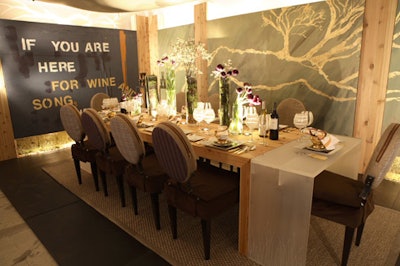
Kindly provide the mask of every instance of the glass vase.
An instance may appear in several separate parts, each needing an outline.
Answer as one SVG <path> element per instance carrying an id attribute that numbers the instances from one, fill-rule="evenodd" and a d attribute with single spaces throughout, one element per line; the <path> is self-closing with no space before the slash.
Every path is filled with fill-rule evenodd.
<path id="1" fill-rule="evenodd" d="M 186 103 L 187 111 L 186 119 L 188 124 L 196 124 L 196 122 L 194 118 L 193 117 L 193 112 L 194 110 L 197 106 L 197 99 L 198 101 L 197 94 L 197 82 L 196 78 L 192 77 L 186 77 L 187 83 Z"/>
<path id="2" fill-rule="evenodd" d="M 234 134 L 242 134 L 243 132 L 243 104 L 236 101 L 232 106 L 232 110 L 231 114 L 232 118 L 230 122 L 229 129 L 229 133 Z"/>
<path id="3" fill-rule="evenodd" d="M 227 78 L 220 78 L 219 81 L 219 117 L 220 125 L 227 126 L 229 126 L 230 121 L 229 112 L 229 101 L 230 91 L 229 93 L 230 88 L 229 79 Z"/>
<path id="4" fill-rule="evenodd" d="M 174 70 L 170 70 L 166 72 L 166 97 L 168 109 L 168 114 L 169 116 L 173 115 L 172 116 L 176 115 L 176 87 L 175 76 L 175 72 Z"/>

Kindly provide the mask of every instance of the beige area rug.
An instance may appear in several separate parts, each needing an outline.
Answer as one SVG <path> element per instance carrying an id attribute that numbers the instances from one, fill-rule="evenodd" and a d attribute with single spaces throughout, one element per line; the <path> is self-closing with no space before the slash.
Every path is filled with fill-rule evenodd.
<path id="1" fill-rule="evenodd" d="M 223 214 L 212 222 L 211 258 L 208 262 L 203 259 L 203 252 L 201 228 L 199 219 L 184 215 L 182 212 L 178 212 L 178 239 L 173 240 L 171 236 L 167 207 L 163 197 L 160 197 L 161 223 L 161 231 L 155 229 L 151 212 L 149 196 L 138 191 L 139 215 L 134 216 L 130 199 L 130 193 L 126 192 L 127 204 L 126 208 L 121 207 L 117 188 L 114 180 L 109 179 L 109 196 L 105 198 L 102 191 L 95 192 L 92 176 L 86 171 L 82 171 L 83 185 L 78 184 L 72 161 L 73 160 L 46 166 L 43 170 L 65 187 L 99 212 L 146 246 L 151 249 L 173 265 L 258 265 L 238 253 L 237 246 L 238 210 L 234 209 Z M 395 264 L 400 252 L 400 212 L 378 206 L 367 221 L 360 247 L 353 246 L 350 256 L 348 265 L 363 266 L 369 265 L 373 266 L 386 265 L 391 266 Z M 344 234 L 344 227 L 313 216 L 311 220 L 307 259 L 307 265 L 340 265 L 341 252 Z"/>

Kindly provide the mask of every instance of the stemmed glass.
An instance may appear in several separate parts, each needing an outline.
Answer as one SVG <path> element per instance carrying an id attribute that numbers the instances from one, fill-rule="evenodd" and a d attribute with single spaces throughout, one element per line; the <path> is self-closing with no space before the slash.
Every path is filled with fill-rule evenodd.
<path id="1" fill-rule="evenodd" d="M 214 109 L 212 107 L 210 102 L 206 102 L 204 106 L 204 116 L 203 118 L 204 120 L 207 124 L 208 125 L 215 119 L 216 115 Z M 202 129 L 208 132 L 209 129 L 210 128 L 206 127 Z"/>
<path id="2" fill-rule="evenodd" d="M 301 134 L 302 134 L 304 128 L 311 125 L 313 121 L 313 116 L 312 112 L 308 111 L 302 111 L 304 112 L 294 114 L 293 123 L 295 126 L 295 127 L 299 129 Z M 299 140 L 300 141 L 304 140 L 303 139 L 303 136 L 301 136 Z"/>
<path id="3" fill-rule="evenodd" d="M 193 111 L 193 117 L 197 123 L 198 127 L 200 124 L 200 122 L 204 120 L 204 104 L 203 102 L 199 102 L 198 101 L 197 106 Z"/>
<path id="4" fill-rule="evenodd" d="M 261 135 L 263 139 L 261 143 L 264 147 L 265 146 L 267 145 L 266 140 L 267 134 L 269 130 L 269 120 L 270 116 L 267 114 L 263 114 L 259 116 L 259 123 L 258 125 L 260 133 L 260 137 Z"/>
<path id="5" fill-rule="evenodd" d="M 252 143 L 254 142 L 253 135 L 253 131 L 257 128 L 259 123 L 259 119 L 257 111 L 255 107 L 256 106 L 249 106 L 247 107 L 246 108 L 245 114 L 246 120 L 245 118 L 245 123 L 249 129 L 251 138 L 249 142 Z"/>

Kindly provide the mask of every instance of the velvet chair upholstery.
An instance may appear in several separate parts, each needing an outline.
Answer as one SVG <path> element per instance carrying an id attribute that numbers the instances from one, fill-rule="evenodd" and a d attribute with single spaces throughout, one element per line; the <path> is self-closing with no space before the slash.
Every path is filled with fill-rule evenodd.
<path id="1" fill-rule="evenodd" d="M 303 111 L 307 111 L 304 105 L 300 100 L 293 98 L 286 98 L 279 103 L 277 107 L 277 112 L 279 116 L 279 124 L 286 125 L 290 127 L 294 127 L 293 120 L 295 114 Z"/>
<path id="2" fill-rule="evenodd" d="M 355 231 L 357 228 L 357 233 L 355 242 L 356 246 L 360 246 L 361 237 L 367 217 L 371 214 L 374 209 L 373 191 L 381 182 L 392 165 L 394 158 L 398 155 L 400 147 L 400 124 L 392 123 L 384 132 L 375 148 L 372 156 L 364 173 L 359 175 L 359 180 L 354 180 L 338 174 L 327 171 L 323 172 L 316 177 L 314 181 L 314 187 L 312 209 L 312 214 L 319 217 L 341 224 L 345 226 L 345 235 L 342 256 L 342 265 L 347 265 L 351 247 Z"/>
<path id="3" fill-rule="evenodd" d="M 102 109 L 103 99 L 110 98 L 110 96 L 108 94 L 104 93 L 97 93 L 93 95 L 90 101 L 90 107 L 96 110 L 97 111 L 101 111 Z"/>
<path id="4" fill-rule="evenodd" d="M 108 196 L 107 182 L 106 177 L 108 176 L 116 178 L 117 182 L 122 206 L 125 207 L 126 204 L 125 199 L 125 195 L 123 185 L 123 175 L 125 167 L 128 163 L 121 154 L 115 145 L 105 124 L 97 112 L 97 111 L 91 108 L 86 108 L 82 115 L 82 123 L 88 138 L 89 143 L 99 151 L 96 155 L 96 162 L 103 186 L 105 196 Z"/>
<path id="5" fill-rule="evenodd" d="M 138 214 L 136 189 L 139 189 L 144 192 L 149 193 L 151 197 L 152 211 L 154 218 L 156 229 L 159 230 L 160 226 L 159 195 L 162 192 L 167 176 L 159 164 L 154 153 L 146 154 L 145 144 L 141 138 L 137 128 L 133 121 L 126 114 L 118 114 L 110 120 L 111 132 L 117 147 L 122 155 L 129 164 L 125 170 L 124 177 L 130 188 L 135 216 Z"/>
<path id="6" fill-rule="evenodd" d="M 96 191 L 100 190 L 99 189 L 98 178 L 96 160 L 96 154 L 98 151 L 85 140 L 86 135 L 82 125 L 81 116 L 79 111 L 73 104 L 63 105 L 60 109 L 60 116 L 62 124 L 65 130 L 71 139 L 75 141 L 75 143 L 71 145 L 71 154 L 73 159 L 76 172 L 79 184 L 82 184 L 80 162 L 89 162 L 91 166 L 92 175 L 93 177 Z"/>
<path id="7" fill-rule="evenodd" d="M 207 261 L 210 257 L 210 247 L 211 219 L 237 204 L 239 199 L 239 176 L 235 173 L 218 168 L 208 164 L 202 164 L 198 167 L 194 151 L 187 137 L 181 129 L 174 123 L 168 121 L 159 123 L 154 129 L 152 135 L 154 150 L 158 160 L 168 175 L 169 179 L 164 189 L 164 194 L 167 200 L 173 238 L 177 239 L 177 209 L 201 219 L 201 223 L 203 236 L 204 254 Z"/>

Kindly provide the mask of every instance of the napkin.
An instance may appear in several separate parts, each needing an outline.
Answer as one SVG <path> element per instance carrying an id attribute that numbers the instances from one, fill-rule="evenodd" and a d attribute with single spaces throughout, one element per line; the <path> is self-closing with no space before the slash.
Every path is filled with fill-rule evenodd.
<path id="1" fill-rule="evenodd" d="M 303 133 L 306 133 L 312 136 L 318 137 L 324 146 L 326 150 L 330 151 L 335 149 L 337 143 L 341 142 L 340 141 L 338 138 L 331 134 L 323 130 L 310 127 L 303 129 Z"/>
<path id="2" fill-rule="evenodd" d="M 338 138 L 331 134 L 327 133 L 325 137 L 322 139 L 321 140 L 322 144 L 324 145 L 327 150 L 334 150 L 337 143 L 339 143 L 339 139 Z"/>

